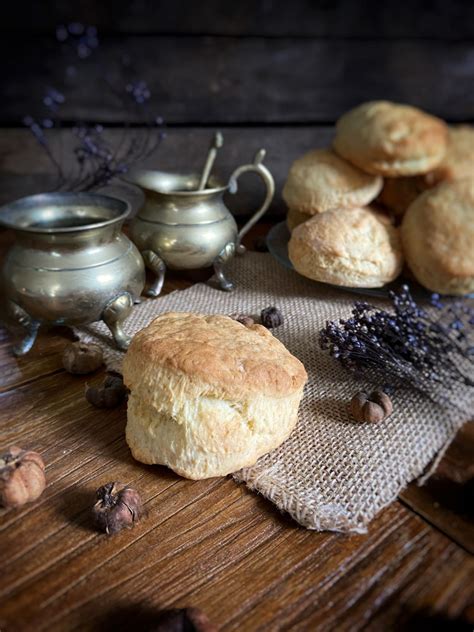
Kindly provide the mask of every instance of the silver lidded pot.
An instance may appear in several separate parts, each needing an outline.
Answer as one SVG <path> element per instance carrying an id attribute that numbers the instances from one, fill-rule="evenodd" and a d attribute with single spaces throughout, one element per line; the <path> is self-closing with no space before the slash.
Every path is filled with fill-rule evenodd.
<path id="1" fill-rule="evenodd" d="M 127 181 L 140 187 L 145 194 L 145 202 L 130 224 L 130 235 L 142 254 L 146 265 L 155 275 L 155 281 L 147 292 L 148 296 L 156 297 L 160 294 L 167 268 L 182 270 L 213 266 L 218 281 L 222 290 L 232 290 L 233 284 L 224 276 L 224 264 L 237 252 L 241 253 L 245 250 L 241 244 L 242 238 L 267 210 L 274 196 L 274 183 L 271 173 L 262 163 L 266 152 L 262 149 L 256 153 L 253 163 L 237 167 L 226 186 L 213 177 L 208 178 L 213 156 L 206 164 L 203 176 L 196 174 L 177 174 L 148 170 L 133 170 L 122 177 Z M 238 177 L 247 172 L 256 172 L 262 179 L 266 187 L 266 195 L 262 205 L 240 231 L 223 198 L 226 192 L 236 193 Z"/>
<path id="2" fill-rule="evenodd" d="M 2 291 L 6 299 L 6 319 L 25 327 L 26 335 L 13 351 L 18 357 L 28 352 L 34 343 L 39 327 L 43 325 L 58 325 L 77 326 L 103 320 L 110 330 L 118 348 L 125 350 L 130 340 L 121 327 L 144 288 L 145 278 L 144 264 L 137 248 L 120 230 L 130 210 L 128 202 L 103 195 L 88 193 L 59 192 L 35 195 L 21 199 L 0 208 L 0 225 L 13 230 L 16 239 L 6 256 L 1 272 Z"/>

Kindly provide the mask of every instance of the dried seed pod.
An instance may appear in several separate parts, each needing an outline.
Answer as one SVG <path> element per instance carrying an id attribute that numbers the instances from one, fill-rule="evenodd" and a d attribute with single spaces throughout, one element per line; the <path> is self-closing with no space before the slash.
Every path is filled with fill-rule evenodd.
<path id="1" fill-rule="evenodd" d="M 114 408 L 120 405 L 127 397 L 128 392 L 120 376 L 111 375 L 106 377 L 101 387 L 90 387 L 86 385 L 85 396 L 87 401 L 96 407 L 101 408 Z"/>
<path id="2" fill-rule="evenodd" d="M 393 411 L 393 406 L 390 397 L 384 391 L 376 390 L 369 395 L 364 392 L 358 392 L 352 399 L 350 403 L 350 411 L 355 420 L 360 422 L 377 423 L 389 417 Z"/>
<path id="3" fill-rule="evenodd" d="M 15 446 L 11 446 L 4 454 L 0 456 L 0 505 L 7 507 L 18 507 L 35 500 L 41 495 L 46 485 L 46 481 L 44 471 L 45 467 L 42 458 L 37 452 L 24 450 Z"/>
<path id="4" fill-rule="evenodd" d="M 229 316 L 231 318 L 242 324 L 247 327 L 249 327 L 255 323 L 254 319 L 250 316 L 243 314 L 238 313 L 234 313 Z"/>
<path id="5" fill-rule="evenodd" d="M 124 528 L 131 528 L 144 514 L 142 502 L 139 493 L 134 489 L 118 482 L 110 482 L 99 488 L 96 492 L 97 501 L 93 508 L 93 514 L 94 520 L 97 526 L 108 534 L 113 534 L 118 532 Z"/>
<path id="6" fill-rule="evenodd" d="M 261 311 L 261 321 L 262 325 L 269 329 L 278 327 L 282 325 L 284 321 L 283 316 L 279 309 L 273 306 L 269 306 Z"/>
<path id="7" fill-rule="evenodd" d="M 169 610 L 162 612 L 153 628 L 155 632 L 217 632 L 217 627 L 210 622 L 206 614 L 199 609 L 192 607 Z"/>
<path id="8" fill-rule="evenodd" d="M 79 341 L 67 345 L 64 350 L 62 358 L 63 366 L 67 372 L 74 374 L 85 374 L 90 373 L 98 369 L 103 363 L 103 353 L 101 347 L 95 344 L 87 344 Z"/>
<path id="9" fill-rule="evenodd" d="M 116 374 L 110 374 L 106 376 L 103 384 L 104 388 L 123 389 L 125 388 L 123 381 L 123 376 Z"/>

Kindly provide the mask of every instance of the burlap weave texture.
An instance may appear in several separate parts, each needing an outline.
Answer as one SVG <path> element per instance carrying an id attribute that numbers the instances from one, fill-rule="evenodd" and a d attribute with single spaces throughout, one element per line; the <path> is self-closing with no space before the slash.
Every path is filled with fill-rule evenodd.
<path id="1" fill-rule="evenodd" d="M 160 313 L 171 311 L 185 311 L 226 314 L 237 312 L 257 315 L 264 306 L 275 305 L 284 313 L 285 323 L 273 332 L 306 367 L 309 377 L 300 409 L 298 425 L 289 439 L 279 448 L 263 457 L 253 466 L 235 473 L 234 478 L 262 494 L 304 526 L 310 529 L 365 533 L 368 524 L 378 511 L 394 500 L 407 483 L 423 474 L 434 457 L 448 445 L 466 417 L 456 409 L 446 410 L 415 392 L 399 390 L 394 396 L 394 412 L 390 418 L 376 425 L 354 423 L 347 412 L 348 403 L 354 393 L 363 386 L 318 347 L 318 333 L 325 322 L 348 315 L 355 296 L 313 283 L 282 267 L 268 254 L 248 253 L 231 261 L 226 272 L 236 285 L 234 292 L 226 293 L 208 284 L 200 284 L 136 306 L 124 329 L 131 335 L 141 329 Z M 81 339 L 102 344 L 108 367 L 119 371 L 123 354 L 114 349 L 109 332 L 101 322 L 78 330 Z M 381 374 L 380 384 L 385 383 Z"/>

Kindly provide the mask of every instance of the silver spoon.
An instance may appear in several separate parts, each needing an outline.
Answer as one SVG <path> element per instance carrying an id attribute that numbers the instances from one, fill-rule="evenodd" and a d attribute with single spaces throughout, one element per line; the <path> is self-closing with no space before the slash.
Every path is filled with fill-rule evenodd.
<path id="1" fill-rule="evenodd" d="M 223 145 L 223 137 L 220 132 L 216 132 L 210 147 L 206 161 L 199 183 L 197 191 L 203 191 L 206 187 L 207 182 L 213 165 L 217 154 L 217 150 Z"/>

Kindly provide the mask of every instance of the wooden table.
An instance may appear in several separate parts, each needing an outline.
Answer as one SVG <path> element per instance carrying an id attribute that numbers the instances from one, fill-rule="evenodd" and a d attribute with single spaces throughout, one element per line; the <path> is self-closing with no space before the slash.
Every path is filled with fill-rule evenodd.
<path id="1" fill-rule="evenodd" d="M 474 452 L 474 424 L 464 426 L 440 465 L 439 474 L 422 489 L 413 484 L 397 500 L 378 515 L 365 536 L 309 532 L 275 509 L 272 504 L 228 478 L 189 482 L 165 468 L 146 466 L 134 461 L 125 442 L 126 405 L 107 411 L 95 409 L 84 398 L 84 385 L 101 381 L 103 373 L 82 377 L 66 374 L 61 365 L 61 351 L 72 338 L 65 331 L 41 334 L 32 352 L 23 359 L 10 356 L 10 340 L 3 330 L 0 341 L 0 434 L 2 447 L 15 444 L 40 451 L 46 463 L 48 485 L 40 500 L 19 510 L 0 510 L 0 631 L 9 632 L 24 630 L 149 630 L 160 609 L 193 605 L 202 608 L 222 630 L 349 630 L 429 629 L 455 619 L 473 623 L 474 533 L 472 522 L 472 464 Z M 90 519 L 95 489 L 111 480 L 123 480 L 141 491 L 149 516 L 133 529 L 112 537 L 96 532 Z M 189 278 L 175 275 L 166 281 L 166 292 L 190 286 Z M 261 224 L 247 237 L 248 246 L 269 227 Z M 11 239 L 7 232 L 1 234 L 3 246 Z"/>

